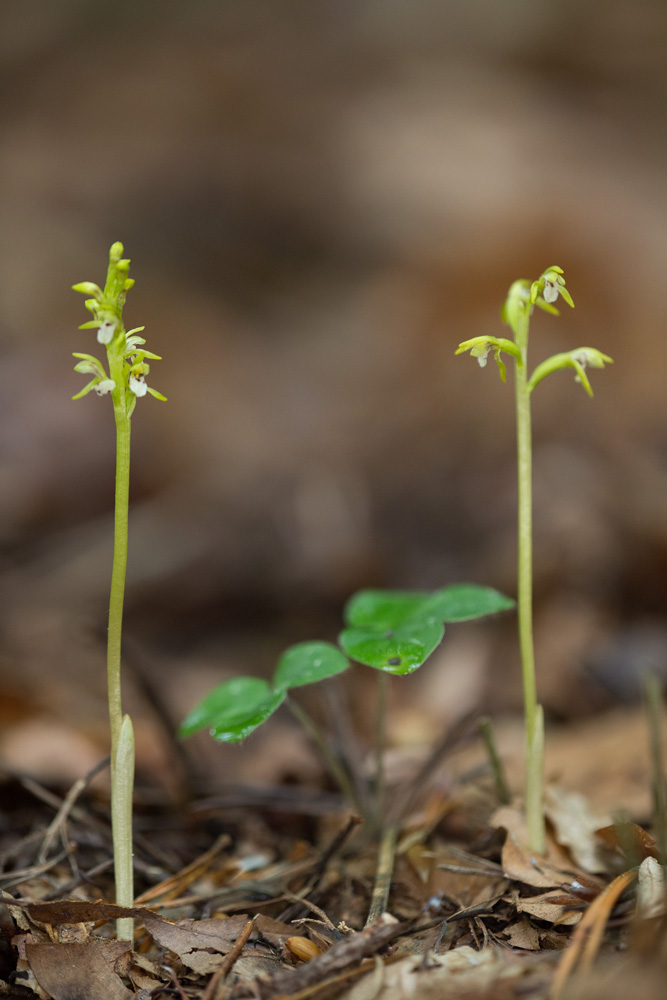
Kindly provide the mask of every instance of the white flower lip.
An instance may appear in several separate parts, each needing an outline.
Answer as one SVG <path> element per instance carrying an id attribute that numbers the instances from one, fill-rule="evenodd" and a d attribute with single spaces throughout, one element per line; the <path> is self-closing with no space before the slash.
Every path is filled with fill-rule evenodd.
<path id="1" fill-rule="evenodd" d="M 97 339 L 99 343 L 105 345 L 110 343 L 116 330 L 116 323 L 110 320 L 105 320 L 99 326 L 97 334 Z"/>
<path id="2" fill-rule="evenodd" d="M 147 385 L 143 377 L 139 377 L 131 375 L 129 379 L 129 389 L 138 397 L 142 397 L 146 395 L 147 389 Z"/>
<path id="3" fill-rule="evenodd" d="M 546 303 L 554 303 L 558 298 L 559 292 L 559 288 L 558 284 L 547 281 L 545 281 L 543 292 L 543 297 Z"/>
<path id="4" fill-rule="evenodd" d="M 99 396 L 103 396 L 108 394 L 115 388 L 116 384 L 114 380 L 106 379 L 101 381 L 94 387 L 96 392 Z"/>

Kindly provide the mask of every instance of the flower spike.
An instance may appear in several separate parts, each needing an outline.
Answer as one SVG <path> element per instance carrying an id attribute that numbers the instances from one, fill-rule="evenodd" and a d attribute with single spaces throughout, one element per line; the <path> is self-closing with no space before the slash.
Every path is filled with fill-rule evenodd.
<path id="1" fill-rule="evenodd" d="M 163 401 L 167 398 L 147 385 L 145 379 L 149 371 L 146 359 L 160 361 L 160 357 L 144 348 L 145 339 L 139 335 L 145 327 L 138 327 L 125 332 L 122 315 L 127 293 L 135 282 L 128 276 L 130 261 L 123 258 L 123 244 L 115 243 L 110 250 L 107 277 L 104 289 L 92 282 L 81 282 L 73 286 L 73 290 L 89 297 L 84 304 L 94 318 L 81 325 L 80 329 L 95 329 L 98 343 L 106 347 L 110 375 L 106 374 L 101 363 L 90 355 L 75 354 L 80 360 L 75 369 L 78 373 L 93 374 L 94 378 L 74 399 L 80 398 L 94 389 L 98 395 L 111 394 L 115 406 L 119 405 L 129 418 L 138 398 L 148 393 Z"/>

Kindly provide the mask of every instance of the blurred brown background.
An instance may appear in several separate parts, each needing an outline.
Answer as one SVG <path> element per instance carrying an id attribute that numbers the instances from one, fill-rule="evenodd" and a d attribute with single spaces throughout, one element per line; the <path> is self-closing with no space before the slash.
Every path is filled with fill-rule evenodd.
<path id="1" fill-rule="evenodd" d="M 149 348 L 163 356 L 150 380 L 170 401 L 140 400 L 133 423 L 133 500 L 127 608 L 127 698 L 146 718 L 140 760 L 165 767 L 152 702 L 158 689 L 174 721 L 212 684 L 238 672 L 269 673 L 284 646 L 310 637 L 335 638 L 344 599 L 361 586 L 432 587 L 469 579 L 515 593 L 515 479 L 512 386 L 454 351 L 460 340 L 485 333 L 503 335 L 498 312 L 510 282 L 560 264 L 577 305 L 556 320 L 539 313 L 532 327 L 532 361 L 584 344 L 613 355 L 615 366 L 592 374 L 593 402 L 562 372 L 534 394 L 536 634 L 541 693 L 551 719 L 567 719 L 637 697 L 637 672 L 650 665 L 667 670 L 667 438 L 664 347 L 667 330 L 667 7 L 657 0 L 505 0 L 382 0 L 100 3 L 89 0 L 28 0 L 3 7 L 0 35 L 1 110 L 0 155 L 0 531 L 1 535 L 0 750 L 14 766 L 75 774 L 105 747 L 103 639 L 110 567 L 114 440 L 111 407 L 94 396 L 71 403 L 83 380 L 72 372 L 71 351 L 94 351 L 82 299 L 68 290 L 77 280 L 103 281 L 109 244 L 122 239 L 137 282 L 126 307 L 127 326 L 146 324 Z M 512 618 L 453 630 L 434 663 L 399 686 L 395 733 L 436 730 L 472 704 L 499 713 L 521 704 Z M 361 719 L 368 714 L 366 676 L 347 682 Z M 35 753 L 36 737 L 48 733 L 47 752 Z"/>

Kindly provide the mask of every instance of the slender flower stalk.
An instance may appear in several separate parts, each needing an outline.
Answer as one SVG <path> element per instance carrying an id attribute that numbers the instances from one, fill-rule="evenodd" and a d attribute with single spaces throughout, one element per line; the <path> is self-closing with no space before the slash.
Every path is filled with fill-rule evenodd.
<path id="1" fill-rule="evenodd" d="M 503 319 L 513 330 L 514 340 L 492 337 L 477 337 L 459 344 L 456 354 L 468 351 L 484 367 L 489 353 L 493 352 L 501 379 L 505 381 L 506 372 L 501 352 L 514 357 L 518 489 L 517 611 L 524 698 L 526 762 L 525 808 L 531 850 L 542 855 L 546 850 L 543 804 L 544 730 L 543 710 L 537 699 L 533 634 L 532 463 L 531 395 L 534 389 L 549 373 L 569 367 L 575 370 L 577 379 L 591 397 L 592 390 L 585 372 L 586 366 L 602 368 L 613 359 L 592 348 L 582 348 L 556 355 L 539 365 L 529 378 L 527 357 L 530 320 L 535 305 L 554 316 L 559 314 L 554 305 L 559 295 L 573 308 L 574 304 L 565 284 L 561 267 L 554 266 L 547 269 L 536 282 L 516 281 L 511 287 L 502 311 Z"/>
<path id="2" fill-rule="evenodd" d="M 515 331 L 515 343 L 521 353 L 515 364 L 515 398 L 517 439 L 518 535 L 517 611 L 524 698 L 526 757 L 526 812 L 531 849 L 541 854 L 545 851 L 545 827 L 541 800 L 544 746 L 543 713 L 537 701 L 533 631 L 532 598 L 533 590 L 532 519 L 532 434 L 530 396 L 527 373 L 527 352 L 530 316 L 528 290 L 522 285 L 520 305 L 516 312 Z"/>
<path id="3" fill-rule="evenodd" d="M 148 393 L 164 401 L 164 396 L 146 385 L 145 378 L 150 369 L 146 359 L 160 359 L 143 347 L 145 340 L 138 335 L 144 327 L 126 333 L 123 323 L 123 308 L 127 292 L 135 282 L 128 277 L 130 261 L 122 258 L 123 248 L 121 242 L 111 246 L 105 290 L 89 281 L 73 286 L 73 290 L 89 296 L 85 304 L 95 318 L 82 325 L 80 329 L 97 329 L 97 341 L 106 346 L 108 374 L 101 362 L 92 355 L 77 353 L 73 356 L 81 360 L 74 366 L 77 372 L 93 375 L 93 379 L 73 398 L 78 399 L 94 390 L 100 396 L 111 395 L 116 429 L 116 468 L 114 522 L 114 542 L 107 639 L 107 682 L 111 745 L 111 812 L 117 904 L 128 907 L 133 906 L 132 826 L 132 801 L 134 777 L 134 734 L 130 717 L 123 714 L 121 691 L 121 650 L 123 609 L 128 549 L 128 528 L 131 418 L 138 397 Z M 131 940 L 133 935 L 133 921 L 130 917 L 117 920 L 117 938 Z"/>

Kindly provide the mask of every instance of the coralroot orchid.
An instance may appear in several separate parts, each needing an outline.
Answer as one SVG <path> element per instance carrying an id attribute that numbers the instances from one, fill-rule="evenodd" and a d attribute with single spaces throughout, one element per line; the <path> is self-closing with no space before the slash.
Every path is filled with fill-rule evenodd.
<path id="1" fill-rule="evenodd" d="M 553 315 L 560 315 L 554 304 L 561 297 L 571 308 L 575 308 L 560 267 L 552 265 L 535 281 L 518 280 L 512 284 L 502 310 L 502 318 L 512 329 L 514 341 L 491 337 L 477 337 L 459 344 L 456 354 L 469 350 L 483 367 L 488 353 L 493 349 L 501 379 L 505 382 L 505 366 L 500 357 L 501 351 L 511 355 L 515 362 L 515 396 L 517 431 L 518 479 L 518 609 L 519 634 L 523 679 L 526 728 L 526 811 L 531 848 L 542 854 L 545 849 L 545 829 L 542 802 L 544 740 L 543 711 L 537 700 L 535 674 L 532 616 L 532 470 L 530 398 L 533 390 L 545 377 L 555 371 L 569 367 L 575 369 L 576 377 L 590 397 L 593 393 L 585 371 L 586 367 L 602 368 L 613 359 L 594 348 L 584 347 L 552 356 L 537 367 L 529 378 L 527 371 L 527 353 L 530 318 L 535 306 Z"/>
<path id="2" fill-rule="evenodd" d="M 113 564 L 110 599 L 107 656 L 107 674 L 111 745 L 111 803 L 117 904 L 131 907 L 133 903 L 132 838 L 132 794 L 134 775 L 134 738 L 131 718 L 122 712 L 121 693 L 121 632 L 128 545 L 128 519 L 130 440 L 130 421 L 138 398 L 148 393 L 161 400 L 166 398 L 144 382 L 149 370 L 146 358 L 159 360 L 158 356 L 144 349 L 145 340 L 138 335 L 144 327 L 125 332 L 122 313 L 127 292 L 135 283 L 128 275 L 130 261 L 122 257 L 124 245 L 115 242 L 110 251 L 106 284 L 103 290 L 93 282 L 83 282 L 73 286 L 73 290 L 89 297 L 84 304 L 94 317 L 79 328 L 97 330 L 97 341 L 106 347 L 108 372 L 100 360 L 89 354 L 75 353 L 75 371 L 94 377 L 73 399 L 79 399 L 94 390 L 98 396 L 110 395 L 113 403 L 117 442 Z M 117 920 L 117 936 L 130 940 L 134 931 L 131 917 Z"/>

